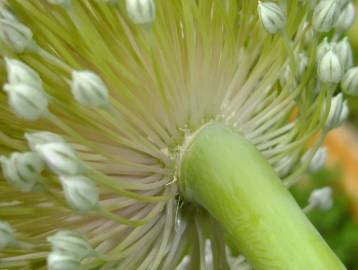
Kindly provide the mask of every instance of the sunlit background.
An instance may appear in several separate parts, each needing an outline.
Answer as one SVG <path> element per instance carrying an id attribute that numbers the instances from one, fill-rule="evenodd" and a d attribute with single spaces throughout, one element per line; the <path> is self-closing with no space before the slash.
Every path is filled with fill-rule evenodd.
<path id="1" fill-rule="evenodd" d="M 349 122 L 340 128 L 330 133 L 325 142 L 329 153 L 325 167 L 316 173 L 307 176 L 298 186 L 294 188 L 294 195 L 303 207 L 307 204 L 307 200 L 311 191 L 316 188 L 318 188 L 328 185 L 332 187 L 333 193 L 334 204 L 331 209 L 326 211 L 320 210 L 314 210 L 308 214 L 309 217 L 349 270 L 358 270 L 358 97 L 349 99 L 350 112 Z M 358 63 L 358 20 L 350 32 L 349 35 L 354 53 L 355 63 Z M 358 0 L 356 0 L 357 13 L 358 15 Z"/>

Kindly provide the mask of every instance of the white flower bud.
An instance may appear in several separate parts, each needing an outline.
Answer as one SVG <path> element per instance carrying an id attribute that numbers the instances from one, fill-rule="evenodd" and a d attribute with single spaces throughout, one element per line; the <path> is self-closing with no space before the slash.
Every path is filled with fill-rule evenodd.
<path id="1" fill-rule="evenodd" d="M 82 269 L 80 263 L 81 262 L 69 254 L 65 254 L 57 251 L 56 251 L 49 253 L 49 254 L 47 258 L 47 264 L 48 270 L 78 270 Z"/>
<path id="2" fill-rule="evenodd" d="M 316 59 L 318 64 L 322 59 L 323 57 L 331 48 L 332 50 L 332 44 L 328 42 L 327 38 L 325 37 L 322 42 L 318 45 L 317 50 L 317 54 Z"/>
<path id="3" fill-rule="evenodd" d="M 314 190 L 310 195 L 309 199 L 308 201 L 310 205 L 316 208 L 323 209 L 321 210 L 326 210 L 332 207 L 333 204 L 332 199 L 332 191 L 330 187 L 325 187 L 323 188 Z"/>
<path id="4" fill-rule="evenodd" d="M 10 106 L 17 116 L 24 119 L 29 120 L 37 120 L 47 112 L 48 98 L 45 92 L 41 88 L 22 83 L 16 84 L 6 84 L 4 87 L 4 91 L 7 92 Z"/>
<path id="5" fill-rule="evenodd" d="M 325 53 L 325 54 L 320 61 L 318 65 L 318 76 L 321 81 L 327 83 L 338 83 L 341 79 L 343 75 L 343 69 L 339 58 L 336 54 L 332 49 Z"/>
<path id="6" fill-rule="evenodd" d="M 343 103 L 343 105 L 339 120 L 340 123 L 342 123 L 347 120 L 348 117 L 350 112 L 349 109 L 346 99 Z"/>
<path id="7" fill-rule="evenodd" d="M 48 3 L 53 5 L 57 5 L 62 7 L 66 9 L 67 9 L 71 7 L 71 0 L 47 0 Z"/>
<path id="8" fill-rule="evenodd" d="M 354 67 L 354 68 L 349 69 L 344 76 L 341 83 L 341 87 L 344 93 L 348 95 L 357 96 L 358 94 L 358 67 Z"/>
<path id="9" fill-rule="evenodd" d="M 0 221 L 0 250 L 5 248 L 15 243 L 16 242 L 15 238 L 14 233 L 10 225 L 6 222 Z"/>
<path id="10" fill-rule="evenodd" d="M 126 0 L 126 5 L 127 13 L 129 17 L 134 23 L 139 24 L 149 24 L 153 22 L 155 18 L 155 4 L 153 0 Z"/>
<path id="11" fill-rule="evenodd" d="M 83 166 L 72 147 L 69 144 L 57 141 L 43 144 L 38 144 L 34 147 L 36 151 L 45 162 L 50 169 L 54 172 L 59 175 L 80 175 L 83 171 Z"/>
<path id="12" fill-rule="evenodd" d="M 346 5 L 346 6 L 341 12 L 335 25 L 335 27 L 336 31 L 341 32 L 345 32 L 349 30 L 353 24 L 355 20 L 356 14 L 355 7 L 353 3 L 351 2 Z"/>
<path id="13" fill-rule="evenodd" d="M 311 160 L 308 168 L 311 172 L 315 172 L 320 170 L 324 165 L 326 161 L 327 155 L 327 148 L 325 147 L 320 147 L 314 154 Z M 306 161 L 311 154 L 312 154 L 312 150 L 308 150 L 302 158 L 302 161 Z"/>
<path id="14" fill-rule="evenodd" d="M 26 51 L 31 50 L 35 48 L 35 44 L 32 38 L 32 33 L 30 29 L 21 23 L 17 21 L 12 20 L 0 19 L 0 38 L 6 43 L 17 53 L 22 53 Z"/>
<path id="15" fill-rule="evenodd" d="M 85 239 L 79 234 L 75 232 L 66 230 L 64 231 L 60 231 L 53 235 L 48 237 L 47 240 L 51 243 L 53 251 L 56 251 L 73 256 L 75 258 L 80 261 L 84 258 L 90 255 L 94 252 L 92 248 L 86 239 Z"/>
<path id="16" fill-rule="evenodd" d="M 22 83 L 16 84 L 4 84 L 4 91 L 8 94 L 9 100 L 9 104 L 12 109 L 18 117 L 28 120 L 32 121 L 37 120 L 47 112 L 48 100 L 46 93 L 39 87 L 34 87 L 34 86 Z"/>
<path id="17" fill-rule="evenodd" d="M 327 129 L 330 130 L 338 127 L 342 124 L 341 119 L 344 101 L 343 103 L 343 96 L 341 93 L 336 96 L 332 98 L 330 110 L 327 121 L 326 126 Z"/>
<path id="18" fill-rule="evenodd" d="M 290 155 L 292 156 L 285 156 L 278 161 L 277 162 L 274 167 L 276 172 L 280 177 L 284 177 L 288 175 L 297 161 L 297 157 L 294 155 Z"/>
<path id="19" fill-rule="evenodd" d="M 60 142 L 65 143 L 65 140 L 60 136 L 51 132 L 43 131 L 44 132 L 25 133 L 25 137 L 31 150 L 34 151 L 35 151 L 35 147 L 38 145 L 44 144 L 52 142 Z"/>
<path id="20" fill-rule="evenodd" d="M 74 176 L 64 177 L 60 177 L 66 199 L 72 208 L 80 212 L 87 212 L 93 210 L 98 207 L 98 192 L 95 184 L 88 178 L 84 176 Z"/>
<path id="21" fill-rule="evenodd" d="M 302 78 L 308 64 L 308 58 L 306 54 L 302 52 L 303 53 L 296 54 L 298 53 L 295 53 L 295 57 L 298 64 L 297 74 L 296 74 L 295 78 L 299 78 L 298 79 Z M 289 63 L 286 63 L 283 71 L 280 77 L 280 82 L 282 86 L 286 85 L 289 81 L 292 76 L 291 73 L 291 69 Z"/>
<path id="22" fill-rule="evenodd" d="M 24 153 L 12 153 L 9 159 L 1 155 L 0 160 L 4 176 L 8 183 L 15 187 L 20 191 L 24 192 L 28 192 L 32 190 L 39 177 L 44 167 L 44 165 L 42 161 L 36 153 L 32 152 L 28 152 Z"/>
<path id="23" fill-rule="evenodd" d="M 24 63 L 18 60 L 13 59 L 5 58 L 6 65 L 8 78 L 8 82 L 11 84 L 23 83 L 29 85 L 36 87 L 42 87 L 42 81 L 39 76 L 37 72 Z"/>
<path id="24" fill-rule="evenodd" d="M 71 90 L 73 95 L 78 102 L 83 105 L 87 106 L 102 107 L 108 105 L 108 91 L 106 86 L 102 79 L 98 75 L 93 72 L 89 71 L 73 71 L 72 75 Z"/>
<path id="25" fill-rule="evenodd" d="M 347 37 L 346 37 L 337 43 L 333 46 L 334 51 L 339 58 L 340 60 L 341 65 L 344 70 L 345 71 L 352 67 L 353 65 L 353 56 L 351 47 Z"/>
<path id="26" fill-rule="evenodd" d="M 278 32 L 283 29 L 286 25 L 286 17 L 283 13 L 282 8 L 281 10 L 280 6 L 275 3 L 269 2 L 264 2 L 258 1 L 258 11 L 259 17 L 263 26 L 268 33 L 274 34 Z"/>
<path id="27" fill-rule="evenodd" d="M 312 23 L 314 28 L 317 32 L 329 32 L 337 22 L 340 12 L 340 8 L 339 4 L 337 0 L 323 0 L 318 3 L 314 10 Z"/>

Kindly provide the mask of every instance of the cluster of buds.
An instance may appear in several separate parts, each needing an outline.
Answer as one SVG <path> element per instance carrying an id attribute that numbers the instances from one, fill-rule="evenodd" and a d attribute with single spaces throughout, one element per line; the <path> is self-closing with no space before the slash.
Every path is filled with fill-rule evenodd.
<path id="1" fill-rule="evenodd" d="M 63 138 L 58 135 L 47 132 L 38 132 L 36 133 L 30 133 L 25 135 L 30 148 L 34 150 L 52 172 L 53 172 L 58 176 L 63 187 L 64 194 L 67 201 L 72 207 L 74 209 L 80 212 L 89 212 L 97 207 L 98 199 L 98 193 L 95 184 L 88 178 L 82 175 L 84 172 L 84 166 L 73 149 Z"/>
<path id="2" fill-rule="evenodd" d="M 48 242 L 51 244 L 52 250 L 48 256 L 47 261 L 47 266 L 49 270 L 59 270 L 63 269 L 70 270 L 77 270 L 81 269 L 81 261 L 85 258 L 95 254 L 95 253 L 88 241 L 79 234 L 75 232 L 63 230 L 56 233 L 52 235 L 47 238 Z"/>

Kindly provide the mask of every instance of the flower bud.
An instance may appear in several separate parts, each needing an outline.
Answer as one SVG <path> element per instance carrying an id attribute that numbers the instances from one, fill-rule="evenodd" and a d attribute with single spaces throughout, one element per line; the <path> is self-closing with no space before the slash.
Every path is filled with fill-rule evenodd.
<path id="1" fill-rule="evenodd" d="M 8 44 L 16 53 L 22 53 L 26 51 L 34 49 L 35 44 L 32 38 L 32 33 L 30 29 L 21 23 L 17 21 L 4 19 L 0 19 L 0 36 L 1 40 Z"/>
<path id="2" fill-rule="evenodd" d="M 324 38 L 322 42 L 318 45 L 317 50 L 317 54 L 316 59 L 318 64 L 322 59 L 323 57 L 332 47 L 332 44 L 328 42 L 327 38 Z"/>
<path id="3" fill-rule="evenodd" d="M 320 61 L 318 65 L 318 76 L 321 81 L 325 83 L 338 83 L 341 79 L 343 75 L 343 69 L 339 58 L 336 54 L 332 49 L 325 53 L 325 54 Z"/>
<path id="4" fill-rule="evenodd" d="M 149 24 L 153 22 L 155 18 L 155 5 L 153 0 L 126 0 L 126 5 L 127 13 L 130 19 L 136 24 Z"/>
<path id="5" fill-rule="evenodd" d="M 60 231 L 53 235 L 48 237 L 47 240 L 51 243 L 53 251 L 56 251 L 73 256 L 75 258 L 80 261 L 84 258 L 90 255 L 94 252 L 92 248 L 86 239 L 85 239 L 79 234 L 75 232 L 65 230 L 67 231 Z"/>
<path id="6" fill-rule="evenodd" d="M 81 163 L 72 147 L 66 143 L 57 141 L 43 144 L 39 144 L 34 147 L 36 151 L 45 162 L 50 169 L 58 175 L 80 175 L 83 171 L 83 166 Z"/>
<path id="7" fill-rule="evenodd" d="M 332 199 L 332 191 L 330 187 L 325 187 L 323 188 L 314 190 L 310 195 L 308 200 L 310 205 L 323 210 L 326 210 L 332 207 L 333 204 Z"/>
<path id="8" fill-rule="evenodd" d="M 71 90 L 73 95 L 77 101 L 81 104 L 86 106 L 101 107 L 108 105 L 108 91 L 106 86 L 102 79 L 96 74 L 90 71 L 74 71 L 72 74 Z"/>
<path id="9" fill-rule="evenodd" d="M 35 151 L 35 147 L 38 145 L 54 142 L 60 142 L 65 143 L 65 140 L 60 136 L 56 134 L 50 132 L 42 131 L 44 132 L 25 133 L 25 137 L 31 150 L 34 151 Z"/>
<path id="10" fill-rule="evenodd" d="M 308 168 L 311 172 L 315 172 L 320 170 L 324 165 L 326 161 L 327 155 L 327 149 L 324 147 L 320 147 L 313 156 Z M 312 152 L 312 150 L 308 150 L 302 158 L 302 161 L 304 161 L 308 159 Z"/>
<path id="11" fill-rule="evenodd" d="M 56 251 L 49 253 L 49 254 L 47 258 L 47 264 L 48 270 L 78 270 L 82 269 L 79 260 L 69 254 L 65 254 L 57 251 Z"/>
<path id="12" fill-rule="evenodd" d="M 295 57 L 295 58 L 298 64 L 297 73 L 294 77 L 299 79 L 302 78 L 308 64 L 308 60 L 309 60 L 306 54 L 302 52 L 298 54 L 296 52 Z M 289 81 L 292 76 L 291 71 L 291 69 L 289 63 L 286 63 L 283 71 L 280 77 L 280 82 L 282 86 L 286 85 Z"/>
<path id="13" fill-rule="evenodd" d="M 297 157 L 294 155 L 290 155 L 292 156 L 285 156 L 279 160 L 277 162 L 275 165 L 275 170 L 277 174 L 281 177 L 284 177 L 288 175 L 291 171 L 297 161 Z"/>
<path id="14" fill-rule="evenodd" d="M 35 87 L 27 84 L 21 83 L 16 84 L 6 84 L 4 87 L 4 91 L 8 94 L 10 106 L 17 116 L 24 119 L 29 120 L 37 120 L 47 112 L 48 100 L 46 93 L 39 87 Z"/>
<path id="15" fill-rule="evenodd" d="M 342 109 L 339 119 L 339 122 L 342 123 L 347 120 L 348 117 L 350 112 L 349 109 L 347 102 L 347 100 L 346 100 L 343 102 Z"/>
<path id="16" fill-rule="evenodd" d="M 345 71 L 352 67 L 353 65 L 353 59 L 352 50 L 349 42 L 347 37 L 346 37 L 337 43 L 333 46 L 334 51 L 339 58 L 341 65 L 344 70 Z"/>
<path id="17" fill-rule="evenodd" d="M 338 127 L 342 124 L 341 119 L 343 118 L 341 118 L 343 107 L 343 96 L 341 93 L 336 96 L 332 98 L 330 110 L 327 121 L 326 126 L 327 129 L 330 130 Z"/>
<path id="18" fill-rule="evenodd" d="M 353 24 L 355 20 L 356 14 L 355 7 L 353 3 L 351 2 L 346 5 L 346 6 L 341 12 L 335 25 L 335 27 L 336 31 L 341 32 L 345 32 L 349 30 Z"/>
<path id="19" fill-rule="evenodd" d="M 95 184 L 88 178 L 84 176 L 70 176 L 66 177 L 62 176 L 60 178 L 63 188 L 66 200 L 72 208 L 82 213 L 91 211 L 98 207 L 98 192 Z"/>
<path id="20" fill-rule="evenodd" d="M 337 0 L 323 0 L 318 3 L 314 10 L 312 23 L 314 28 L 317 32 L 329 32 L 337 22 L 340 12 L 340 8 L 339 4 Z"/>
<path id="21" fill-rule="evenodd" d="M 284 28 L 286 24 L 286 18 L 280 6 L 275 3 L 258 1 L 258 13 L 262 24 L 266 31 L 272 34 L 274 34 L 278 32 Z"/>
<path id="22" fill-rule="evenodd" d="M 9 84 L 13 84 L 22 83 L 36 87 L 42 88 L 42 82 L 37 72 L 24 63 L 18 60 L 13 59 L 5 58 Z"/>
<path id="23" fill-rule="evenodd" d="M 348 95 L 357 96 L 358 94 L 358 67 L 354 67 L 349 69 L 344 76 L 341 83 L 341 87 L 344 93 Z"/>
<path id="24" fill-rule="evenodd" d="M 20 191 L 24 192 L 28 192 L 32 190 L 43 169 L 44 165 L 42 161 L 36 153 L 32 152 L 27 152 L 25 153 L 12 153 L 9 159 L 1 155 L 0 160 L 4 176 L 8 183 L 15 187 Z"/>
<path id="25" fill-rule="evenodd" d="M 0 221 L 0 250 L 3 249 L 16 242 L 15 238 L 14 233 L 10 225 L 6 222 Z"/>

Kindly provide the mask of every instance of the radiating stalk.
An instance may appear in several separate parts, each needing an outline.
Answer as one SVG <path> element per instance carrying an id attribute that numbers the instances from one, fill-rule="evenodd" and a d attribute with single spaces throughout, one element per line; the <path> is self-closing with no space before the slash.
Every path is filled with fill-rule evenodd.
<path id="1" fill-rule="evenodd" d="M 221 124 L 210 124 L 197 132 L 187 146 L 181 160 L 180 183 L 183 194 L 189 200 L 203 207 L 222 224 L 229 234 L 239 251 L 244 254 L 255 270 L 299 270 L 303 269 L 322 270 L 336 270 L 345 268 L 304 214 L 294 199 L 268 163 L 250 142 L 232 129 Z"/>

